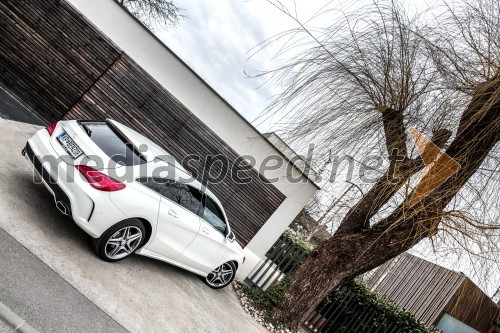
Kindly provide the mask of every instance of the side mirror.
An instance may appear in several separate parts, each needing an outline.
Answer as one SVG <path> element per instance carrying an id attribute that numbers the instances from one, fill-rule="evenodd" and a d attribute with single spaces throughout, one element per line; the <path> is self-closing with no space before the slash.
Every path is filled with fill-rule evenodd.
<path id="1" fill-rule="evenodd" d="M 233 232 L 231 231 L 227 234 L 226 238 L 228 241 L 232 243 L 233 241 L 234 243 L 235 237 L 235 236 Z"/>

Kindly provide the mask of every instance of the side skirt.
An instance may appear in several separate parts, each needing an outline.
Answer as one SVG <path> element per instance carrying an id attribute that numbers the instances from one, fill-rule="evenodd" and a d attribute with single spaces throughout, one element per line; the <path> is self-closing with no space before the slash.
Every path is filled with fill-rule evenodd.
<path id="1" fill-rule="evenodd" d="M 144 248 L 143 248 L 136 252 L 136 254 L 137 254 L 145 256 L 165 262 L 174 265 L 183 269 L 204 277 L 205 277 L 209 274 L 183 264 L 174 260 L 167 258 L 164 257 L 154 252 Z"/>

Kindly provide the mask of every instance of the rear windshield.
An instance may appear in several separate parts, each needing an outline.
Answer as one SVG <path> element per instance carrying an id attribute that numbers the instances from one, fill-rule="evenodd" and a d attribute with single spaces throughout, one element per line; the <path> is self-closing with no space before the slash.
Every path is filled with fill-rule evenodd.
<path id="1" fill-rule="evenodd" d="M 128 166 L 136 165 L 146 163 L 146 161 L 134 148 L 132 144 L 128 143 L 125 137 L 124 137 L 117 131 L 104 122 L 80 122 L 80 124 L 95 144 L 115 162 Z"/>

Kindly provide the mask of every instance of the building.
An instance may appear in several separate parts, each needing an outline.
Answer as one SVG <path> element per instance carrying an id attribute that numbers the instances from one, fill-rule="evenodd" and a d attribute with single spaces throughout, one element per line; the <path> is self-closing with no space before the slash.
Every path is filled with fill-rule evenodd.
<path id="1" fill-rule="evenodd" d="M 3 29 L 0 50 L 0 84 L 25 104 L 44 121 L 51 122 L 63 119 L 99 119 L 112 118 L 138 130 L 163 147 L 179 160 L 203 182 L 210 183 L 210 188 L 223 202 L 231 224 L 246 255 L 246 261 L 237 278 L 244 279 L 319 188 L 278 149 L 247 121 L 192 70 L 138 21 L 113 0 L 8 0 L 1 3 L 3 8 L 0 14 Z M 247 164 L 242 156 L 252 156 L 256 164 Z M 288 176 L 300 181 L 289 182 Z M 244 183 L 234 178 L 250 180 Z"/>
<path id="2" fill-rule="evenodd" d="M 328 229 L 327 225 L 321 225 L 304 209 L 295 219 L 290 226 L 290 228 L 299 234 L 306 234 L 310 243 L 316 245 L 325 240 L 329 239 L 332 236 Z"/>
<path id="3" fill-rule="evenodd" d="M 434 325 L 445 333 L 487 333 L 496 332 L 497 324 L 500 319 L 500 307 L 491 299 L 476 285 L 462 273 L 456 272 L 437 265 L 413 255 L 407 253 L 403 254 L 379 267 L 367 280 L 367 285 L 380 294 L 388 298 L 404 309 L 414 314 L 417 319 L 429 325 Z"/>

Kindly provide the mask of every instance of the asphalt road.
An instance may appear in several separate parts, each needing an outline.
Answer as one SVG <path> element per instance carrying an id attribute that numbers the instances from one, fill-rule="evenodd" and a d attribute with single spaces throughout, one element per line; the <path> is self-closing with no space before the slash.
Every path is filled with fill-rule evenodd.
<path id="1" fill-rule="evenodd" d="M 62 278 L 28 250 L 0 228 L 0 301 L 40 332 L 128 332 L 124 328 Z"/>
<path id="2" fill-rule="evenodd" d="M 93 311 L 104 319 L 99 325 L 104 325 L 106 316 L 93 308 L 92 303 L 111 318 L 128 331 L 137 332 L 267 332 L 267 330 L 254 321 L 242 308 L 237 297 L 231 287 L 220 290 L 213 290 L 207 287 L 193 274 L 159 261 L 140 256 L 133 256 L 117 263 L 108 263 L 99 259 L 92 251 L 89 237 L 68 218 L 60 214 L 54 206 L 53 199 L 43 185 L 34 184 L 30 164 L 21 156 L 20 152 L 28 138 L 41 127 L 23 123 L 0 119 L 0 227 L 12 236 L 11 241 L 20 243 L 25 249 L 44 263 L 33 266 L 33 271 L 23 271 L 29 267 L 9 269 L 11 276 L 9 286 L 0 277 L 0 301 L 8 292 L 11 297 L 20 297 L 26 301 L 4 302 L 34 327 L 59 323 L 59 329 L 55 328 L 55 332 L 65 331 L 60 318 L 65 316 L 62 311 L 81 313 L 79 302 L 87 304 L 82 313 L 94 319 Z M 64 306 L 60 305 L 48 306 L 44 305 L 50 286 L 64 288 L 78 292 L 85 297 L 75 296 Z M 8 245 L 5 253 L 0 254 L 0 261 L 8 262 L 12 265 L 23 262 L 23 251 L 6 251 L 14 245 Z M 48 316 L 44 316 L 31 309 L 31 304 L 36 309 L 47 308 Z M 53 282 L 47 284 L 37 282 L 38 277 L 45 277 Z M 55 293 L 57 299 L 66 301 L 65 293 Z M 45 269 L 55 272 L 62 279 L 57 279 Z M 88 323 L 88 317 L 83 315 L 79 320 Z"/>

